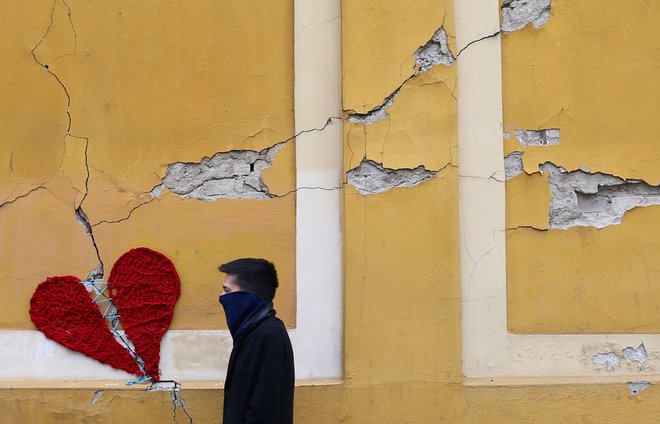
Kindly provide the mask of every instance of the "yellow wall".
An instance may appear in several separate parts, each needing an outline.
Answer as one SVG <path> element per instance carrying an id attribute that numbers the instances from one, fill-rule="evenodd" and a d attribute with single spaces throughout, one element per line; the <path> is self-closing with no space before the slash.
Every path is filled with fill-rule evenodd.
<path id="1" fill-rule="evenodd" d="M 456 74 L 460 61 L 415 75 L 413 54 L 443 24 L 456 55 L 452 1 L 342 1 L 343 108 L 348 114 L 369 112 L 403 84 L 387 110 L 388 118 L 369 125 L 344 120 L 344 173 L 367 158 L 393 170 L 423 166 L 438 173 L 419 185 L 363 196 L 350 184 L 344 185 L 344 380 L 299 386 L 296 391 L 296 423 L 654 423 L 660 415 L 660 395 L 654 386 L 633 397 L 622 380 L 608 385 L 598 380 L 571 384 L 540 380 L 489 386 L 465 385 L 462 369 L 458 188 Z M 654 14 L 654 10 L 599 8 L 593 0 L 588 10 L 604 14 L 593 18 L 579 2 L 555 0 L 550 21 L 540 30 L 528 28 L 503 36 L 503 53 L 505 130 L 562 127 L 560 147 L 526 147 L 524 159 L 527 172 L 507 182 L 507 229 L 507 244 L 509 327 L 516 332 L 658 331 L 652 313 L 657 304 L 653 282 L 658 273 L 654 235 L 657 207 L 628 211 L 621 226 L 548 230 L 548 176 L 539 172 L 537 161 L 551 160 L 569 169 L 583 167 L 658 184 L 654 156 L 637 170 L 630 155 L 655 150 L 649 137 L 656 124 L 648 122 L 643 134 L 625 131 L 633 115 L 600 117 L 621 109 L 614 97 L 598 91 L 599 109 L 592 109 L 586 87 L 573 99 L 575 85 L 614 83 L 615 75 L 584 76 L 590 62 L 580 51 L 622 42 L 611 19 L 630 23 Z M 98 72 L 109 65 L 108 77 L 133 70 L 129 93 L 136 93 L 132 111 L 141 113 L 153 92 L 182 71 L 167 67 L 168 77 L 156 77 L 135 65 L 120 66 L 137 39 L 158 43 L 154 36 L 166 22 L 185 34 L 182 8 L 200 28 L 191 34 L 218 35 L 218 40 L 191 41 L 196 51 L 162 49 L 161 54 L 199 61 L 200 75 L 209 72 L 200 54 L 238 38 L 245 44 L 230 51 L 234 84 L 260 83 L 277 93 L 265 100 L 245 87 L 236 88 L 231 113 L 246 113 L 218 122 L 212 99 L 221 98 L 222 84 L 210 92 L 197 86 L 199 74 L 185 88 L 199 89 L 210 109 L 196 105 L 193 93 L 169 92 L 189 115 L 178 116 L 178 106 L 162 116 L 148 112 L 140 119 L 116 105 L 127 134 L 89 110 L 73 113 L 74 131 L 101 143 L 91 152 L 102 161 L 92 176 L 94 196 L 85 201 L 98 219 L 114 220 L 144 200 L 134 194 L 151 190 L 168 161 L 194 161 L 220 150 L 244 148 L 259 150 L 289 136 L 292 131 L 290 90 L 291 5 L 237 2 L 200 8 L 176 6 L 166 14 L 149 14 L 149 3 L 101 6 L 148 24 L 102 20 L 92 10 L 78 41 L 109 35 L 95 26 L 129 33 L 124 46 L 94 65 Z M 95 235 L 106 265 L 137 241 L 163 251 L 173 258 L 185 281 L 196 281 L 177 307 L 176 328 L 215 328 L 222 321 L 212 297 L 216 260 L 251 253 L 284 261 L 294 257 L 293 196 L 267 200 L 227 200 L 205 203 L 166 193 L 137 210 L 125 222 L 95 226 Z M 2 284 L 19 304 L 0 310 L 4 328 L 27 328 L 24 303 L 43 272 L 85 275 L 97 259 L 70 208 L 81 195 L 69 186 L 83 186 L 80 140 L 67 138 L 67 143 L 54 142 L 59 153 L 71 146 L 71 185 L 56 176 L 61 165 L 43 152 L 43 166 L 31 171 L 25 164 L 6 190 L 22 194 L 46 180 L 59 184 L 61 201 L 43 188 L 0 210 L 6 242 L 2 254 Z M 0 422 L 173 422 L 170 393 L 131 389 L 105 390 L 93 404 L 95 388 L 27 388 L 0 389 Z M 33 131 L 64 141 L 61 89 L 46 78 L 19 46 L 35 46 L 48 23 L 49 3 L 43 2 L 38 23 L 32 10 L 18 10 L 9 38 L 26 37 L 5 48 L 17 58 L 13 65 L 26 84 L 0 88 L 14 95 L 33 96 L 44 125 Z M 181 394 L 195 423 L 220 423 L 222 391 L 184 382 Z M 89 83 L 85 94 L 81 65 L 60 68 L 71 82 L 77 105 L 93 104 L 105 94 L 119 101 L 118 84 Z M 251 34 L 241 39 L 213 21 L 226 11 L 260 10 L 269 19 L 280 19 L 266 30 L 247 22 Z M 294 150 L 288 146 L 267 178 L 282 194 L 290 190 Z M 70 254 L 59 258 L 13 253 L 45 250 L 41 241 L 55 226 Z M 637 58 L 653 37 L 627 34 L 626 57 Z M 281 48 L 268 63 L 255 62 L 253 49 L 271 44 L 277 34 Z M 154 141 L 143 152 L 147 170 L 122 154 L 141 140 Z M 279 296 L 290 323 L 295 316 L 293 283 Z M 614 150 L 607 153 L 594 144 L 606 133 L 601 124 L 620 132 L 604 141 Z M 175 140 L 198 140 L 166 151 L 159 142 L 163 134 Z M 10 139 L 31 140 L 30 126 L 23 122 Z M 138 130 L 116 155 L 108 144 Z M 572 33 L 590 21 L 585 33 L 601 41 L 583 45 L 583 33 Z M 293 282 L 294 263 L 282 268 L 282 280 Z M 50 108 L 36 101 L 43 91 L 53 96 Z M 637 143 L 639 150 L 613 146 L 623 139 Z M 163 123 L 167 128 L 140 127 L 140 122 Z M 503 153 L 521 149 L 509 138 Z M 209 84 L 221 84 L 225 79 L 206 74 Z M 3 105 L 3 117 L 20 111 Z M 640 24 L 634 28 L 652 32 L 653 24 Z M 82 5 L 69 1 L 74 17 Z M 651 104 L 634 105 L 639 115 Z M 177 409 L 178 422 L 187 422 L 181 409 Z M 257 77 L 275 73 L 281 81 Z M 529 63 L 535 64 L 536 74 L 529 75 Z M 17 148 L 28 162 L 32 155 Z M 17 228 L 30 228 L 30 238 Z M 138 27 L 152 32 L 137 35 Z"/>
<path id="2" fill-rule="evenodd" d="M 225 329 L 224 316 L 217 301 L 222 279 L 216 266 L 239 256 L 268 257 L 276 263 L 283 282 L 275 305 L 289 326 L 295 326 L 295 221 L 295 193 L 284 196 L 295 187 L 294 145 L 285 145 L 263 177 L 275 199 L 221 199 L 210 202 L 182 198 L 166 189 L 156 199 L 150 191 L 160 184 L 170 163 L 195 163 L 218 152 L 248 150 L 260 151 L 290 137 L 293 130 L 293 2 L 210 2 L 192 8 L 186 3 L 85 2 L 57 0 L 3 5 L 3 66 L 13 77 L 0 82 L 0 96 L 7 100 L 0 111 L 3 121 L 0 187 L 0 228 L 5 239 L 0 256 L 0 283 L 7 292 L 0 305 L 0 329 L 34 329 L 28 315 L 30 297 L 36 285 L 51 275 L 74 275 L 84 279 L 98 264 L 95 245 L 108 277 L 113 262 L 128 249 L 143 245 L 162 252 L 172 259 L 182 279 L 182 293 L 171 328 Z M 76 221 L 75 209 L 81 207 L 93 228 L 93 240 Z"/>
<path id="3" fill-rule="evenodd" d="M 584 169 L 591 173 L 599 172 L 627 179 L 640 179 L 653 186 L 660 184 L 660 146 L 656 140 L 660 125 L 653 113 L 660 101 L 657 79 L 660 55 L 654 45 L 656 30 L 649 22 L 660 13 L 660 6 L 656 3 L 619 9 L 617 14 L 595 2 L 554 1 L 548 22 L 536 30 L 532 25 L 502 36 L 504 128 L 512 136 L 505 140 L 505 154 L 522 150 L 525 173 L 507 181 L 508 311 L 510 331 L 525 333 L 613 333 L 658 332 L 657 307 L 660 293 L 655 286 L 660 258 L 657 221 L 660 211 L 656 205 L 626 212 L 621 224 L 602 228 L 578 227 L 540 231 L 548 228 L 550 199 L 547 183 L 548 174 L 539 170 L 541 163 L 550 162 L 569 171 Z M 550 146 L 522 146 L 513 134 L 515 130 L 534 130 L 560 128 L 560 144 Z"/>

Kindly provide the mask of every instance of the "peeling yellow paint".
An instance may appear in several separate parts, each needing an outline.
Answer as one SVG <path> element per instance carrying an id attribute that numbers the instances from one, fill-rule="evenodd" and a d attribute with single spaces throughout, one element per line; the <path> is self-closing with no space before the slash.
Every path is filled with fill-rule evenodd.
<path id="1" fill-rule="evenodd" d="M 657 152 L 657 134 L 660 126 L 653 112 L 660 101 L 660 91 L 657 87 L 657 65 L 660 55 L 655 46 L 655 18 L 660 12 L 660 3 L 645 3 L 643 7 L 627 7 L 623 3 L 616 13 L 591 1 L 573 2 L 553 1 L 551 18 L 538 30 L 529 25 L 524 29 L 503 36 L 503 71 L 504 122 L 507 127 L 519 129 L 561 128 L 561 144 L 553 149 L 536 148 L 528 150 L 524 157 L 527 172 L 534 172 L 539 164 L 548 160 L 571 171 L 583 167 L 627 178 L 643 179 L 654 186 L 660 183 L 660 157 L 650 152 Z"/>
<path id="2" fill-rule="evenodd" d="M 0 35 L 8 41 L 0 61 L 17 75 L 16 86 L 0 80 L 0 94 L 24 101 L 0 103 L 0 115 L 8 124 L 0 159 L 0 198 L 12 199 L 43 183 L 44 187 L 0 208 L 0 227 L 6 240 L 0 249 L 0 283 L 6 296 L 0 303 L 0 328 L 31 328 L 26 306 L 35 285 L 47 275 L 64 274 L 84 275 L 98 263 L 94 247 L 72 213 L 83 199 L 107 273 L 122 252 L 139 244 L 160 250 L 172 258 L 182 278 L 182 295 L 173 320 L 173 329 L 223 329 L 224 321 L 217 297 L 222 276 L 215 269 L 223 260 L 241 256 L 265 256 L 277 262 L 281 284 L 275 306 L 290 328 L 295 326 L 295 193 L 295 142 L 288 142 L 262 177 L 276 199 L 199 201 L 179 197 L 165 188 L 156 198 L 150 193 L 173 162 L 197 162 L 220 151 L 261 150 L 292 136 L 292 2 L 221 2 L 198 4 L 102 3 L 57 0 L 11 6 L 11 13 L 1 14 Z M 654 422 L 660 414 L 659 392 L 652 387 L 633 397 L 622 380 L 608 384 L 547 378 L 501 384 L 469 381 L 463 378 L 461 299 L 458 202 L 455 64 L 436 67 L 407 81 L 387 109 L 388 118 L 370 125 L 347 122 L 344 127 L 344 172 L 357 166 L 365 157 L 393 169 L 423 166 L 440 172 L 417 186 L 362 196 L 350 184 L 343 187 L 344 296 L 343 381 L 321 381 L 296 388 L 295 420 L 302 423 L 459 423 Z M 504 130 L 561 128 L 561 145 L 546 147 L 521 146 L 513 136 L 504 142 L 504 154 L 523 150 L 526 173 L 507 181 L 507 250 L 509 330 L 520 333 L 657 332 L 655 277 L 660 276 L 657 238 L 658 207 L 638 208 L 627 213 L 621 226 L 548 230 L 549 175 L 537 171 L 546 159 L 572 170 L 582 166 L 631 178 L 644 177 L 651 185 L 659 177 L 651 121 L 632 129 L 633 115 L 652 108 L 658 96 L 649 80 L 628 81 L 623 97 L 613 96 L 628 67 L 643 71 L 644 60 L 657 65 L 652 36 L 641 40 L 639 31 L 652 28 L 657 5 L 643 12 L 627 3 L 614 22 L 612 9 L 555 0 L 549 22 L 539 30 L 530 27 L 504 36 Z M 343 98 L 345 113 L 370 111 L 414 73 L 413 53 L 443 24 L 455 54 L 452 2 L 342 1 Z M 1 422 L 135 422 L 174 422 L 171 393 L 99 386 L 35 381 L 34 385 L 0 389 Z M 195 423 L 221 423 L 223 393 L 216 381 L 203 388 L 182 382 L 181 395 Z M 192 335 L 182 335 L 173 355 L 195 364 L 229 349 L 221 340 L 198 348 Z M 53 3 L 56 19 L 39 52 L 39 60 L 52 61 L 51 71 L 63 80 L 72 99 L 72 132 L 66 137 L 66 95 L 52 74 L 39 67 L 29 53 L 48 27 Z M 53 59 L 71 48 L 67 4 L 76 30 L 76 54 Z M 626 51 L 633 59 L 614 61 L 607 45 L 616 53 Z M 188 422 L 181 409 L 177 409 L 177 422 Z M 626 23 L 629 32 L 616 31 L 618 23 Z M 635 95 L 641 99 L 638 105 L 627 104 Z M 652 92 L 644 98 L 641 86 Z"/>
<path id="3" fill-rule="evenodd" d="M 293 136 L 293 2 L 213 2 L 191 7 L 185 2 L 137 3 L 124 1 L 109 3 L 58 0 L 4 6 L 0 26 L 4 40 L 0 62 L 13 76 L 0 82 L 0 93 L 5 101 L 0 107 L 3 124 L 0 182 L 0 202 L 21 198 L 0 208 L 6 252 L 0 259 L 0 276 L 11 296 L 0 302 L 0 328 L 31 328 L 27 304 L 35 286 L 48 276 L 73 274 L 83 279 L 99 264 L 92 241 L 74 215 L 79 207 L 89 219 L 107 276 L 115 260 L 128 249 L 146 245 L 171 257 L 182 279 L 182 296 L 175 312 L 173 328 L 224 328 L 223 312 L 217 301 L 221 276 L 216 266 L 239 256 L 271 258 L 278 267 L 283 282 L 276 301 L 278 311 L 289 327 L 295 327 L 295 191 L 295 150 L 293 140 L 280 153 L 264 176 L 275 194 L 291 193 L 285 199 L 200 201 L 183 199 L 164 190 L 162 198 L 154 198 L 151 191 L 160 184 L 168 165 L 177 162 L 197 162 L 216 153 L 234 150 L 261 150 Z"/>
<path id="4" fill-rule="evenodd" d="M 350 28 L 350 43 L 343 43 L 342 67 L 345 80 L 361 82 L 347 90 L 345 84 L 343 94 L 344 109 L 364 113 L 379 105 L 414 72 L 415 64 L 413 55 L 417 48 L 425 44 L 440 26 L 444 26 L 449 36 L 449 47 L 455 52 L 453 13 L 453 2 L 439 2 L 430 0 L 416 1 L 410 0 L 395 2 L 370 1 L 342 1 L 342 25 Z"/>
<path id="5" fill-rule="evenodd" d="M 368 125 L 357 123 L 348 123 L 346 132 L 351 148 L 354 163 L 365 156 L 391 169 L 406 168 L 414 168 L 423 164 L 427 169 L 438 170 L 450 163 L 451 159 L 450 147 L 456 146 L 456 101 L 454 96 L 456 75 L 455 68 L 438 65 L 428 72 L 421 74 L 404 85 L 393 101 L 392 105 L 386 109 L 389 118 Z M 366 142 L 359 142 L 365 136 Z M 354 135 L 358 140 L 353 140 Z"/>
<path id="6" fill-rule="evenodd" d="M 657 78 L 658 51 L 653 46 L 656 31 L 651 22 L 660 12 L 660 5 L 654 3 L 635 8 L 621 4 L 616 13 L 593 2 L 573 2 L 553 1 L 551 17 L 539 30 L 529 25 L 525 29 L 502 35 L 504 130 L 511 136 L 504 144 L 505 155 L 515 150 L 523 151 L 524 170 L 529 173 L 538 172 L 541 164 L 550 162 L 569 171 L 578 169 L 609 174 L 629 179 L 641 179 L 654 186 L 660 182 L 660 157 L 657 140 L 660 125 L 653 112 L 660 100 Z M 619 333 L 655 332 L 660 328 L 655 322 L 657 298 L 652 287 L 656 245 L 655 217 L 659 214 L 657 206 L 627 212 L 621 224 L 601 229 L 584 227 L 540 232 L 528 229 L 510 231 L 507 236 L 508 304 L 508 326 L 511 331 L 526 333 Z M 543 229 L 548 227 L 550 199 L 547 186 L 537 176 L 520 176 L 507 181 L 507 228 L 527 225 Z M 522 146 L 516 139 L 514 130 L 534 130 L 560 128 L 560 144 L 553 146 Z"/>

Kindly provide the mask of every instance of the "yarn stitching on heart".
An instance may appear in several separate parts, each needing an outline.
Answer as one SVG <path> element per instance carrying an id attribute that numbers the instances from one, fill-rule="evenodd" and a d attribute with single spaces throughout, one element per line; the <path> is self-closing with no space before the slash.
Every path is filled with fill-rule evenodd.
<path id="1" fill-rule="evenodd" d="M 172 320 L 174 306 L 180 295 L 180 279 L 171 261 L 161 253 L 142 247 L 130 250 L 120 257 L 111 272 L 108 282 L 82 282 L 76 277 L 70 276 L 49 278 L 38 286 L 31 300 L 30 316 L 37 328 L 49 338 L 71 349 L 82 353 L 101 362 L 143 377 L 126 384 L 151 380 L 159 382 L 160 343 Z M 87 289 L 95 291 L 95 298 L 91 300 Z M 120 320 L 125 336 L 117 331 Z M 101 313 L 100 305 L 107 302 L 105 311 Z M 125 348 L 119 344 L 115 337 L 124 344 Z"/>
<path id="2" fill-rule="evenodd" d="M 90 297 L 85 288 L 77 277 L 71 276 L 50 277 L 38 286 L 30 301 L 30 315 L 33 322 L 45 336 L 71 349 L 82 353 L 110 366 L 135 374 L 139 374 L 140 370 L 130 353 L 117 342 L 107 325 L 103 316 L 97 304 L 91 301 Z"/>
<path id="3" fill-rule="evenodd" d="M 132 344 L 126 335 L 117 330 L 120 324 L 120 318 L 116 307 L 110 294 L 110 283 L 102 281 L 82 281 L 82 283 L 91 294 L 92 290 L 96 295 L 93 300 L 100 309 L 104 309 L 103 316 L 107 322 L 111 332 L 116 339 L 122 343 L 126 350 L 130 353 L 140 370 L 140 377 L 129 381 L 125 384 L 130 385 L 137 383 L 149 382 L 152 378 L 147 376 L 144 369 L 144 362 L 136 353 Z"/>

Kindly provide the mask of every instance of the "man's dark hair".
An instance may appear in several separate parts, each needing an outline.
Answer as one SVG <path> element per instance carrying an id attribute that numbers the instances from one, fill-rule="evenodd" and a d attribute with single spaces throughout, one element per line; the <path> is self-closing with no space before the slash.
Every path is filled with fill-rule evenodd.
<path id="1" fill-rule="evenodd" d="M 227 274 L 236 276 L 236 282 L 242 290 L 253 292 L 262 300 L 273 300 L 278 284 L 277 273 L 274 264 L 264 259 L 246 258 L 241 258 L 229 262 L 218 267 L 219 271 Z"/>

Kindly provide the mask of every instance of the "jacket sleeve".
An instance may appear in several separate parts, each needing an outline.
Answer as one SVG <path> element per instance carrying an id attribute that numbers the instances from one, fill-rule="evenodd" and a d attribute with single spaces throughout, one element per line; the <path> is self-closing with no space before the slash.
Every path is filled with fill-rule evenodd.
<path id="1" fill-rule="evenodd" d="M 280 415 L 281 395 L 285 378 L 285 369 L 286 355 L 283 341 L 276 333 L 268 332 L 261 339 L 256 347 L 259 351 L 260 359 L 253 370 L 255 378 L 255 387 L 250 399 L 244 421 L 248 424 L 278 423 Z"/>

